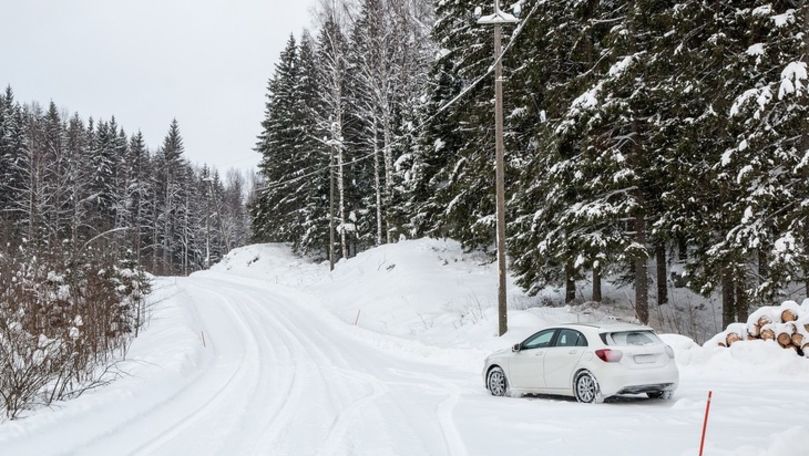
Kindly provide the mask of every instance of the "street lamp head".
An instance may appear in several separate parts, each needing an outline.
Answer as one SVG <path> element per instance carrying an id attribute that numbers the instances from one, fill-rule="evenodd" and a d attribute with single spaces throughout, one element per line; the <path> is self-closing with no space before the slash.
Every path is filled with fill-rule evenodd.
<path id="1" fill-rule="evenodd" d="M 519 22 L 517 18 L 511 14 L 507 13 L 501 11 L 497 14 L 490 15 L 481 17 L 478 21 L 478 25 L 496 25 L 515 24 Z"/>
<path id="2" fill-rule="evenodd" d="M 514 24 L 519 22 L 519 19 L 513 15 L 500 9 L 499 0 L 494 0 L 494 14 L 483 16 L 477 16 L 477 23 L 481 25 L 497 25 Z M 519 10 L 519 3 L 511 10 Z M 475 10 L 477 14 L 481 8 L 479 7 Z"/>

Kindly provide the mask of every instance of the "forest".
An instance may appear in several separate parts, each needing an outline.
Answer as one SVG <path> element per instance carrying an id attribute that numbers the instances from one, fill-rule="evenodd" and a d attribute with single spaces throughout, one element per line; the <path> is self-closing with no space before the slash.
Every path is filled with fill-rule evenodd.
<path id="1" fill-rule="evenodd" d="M 577 282 L 590 284 L 592 300 L 600 301 L 605 278 L 631 284 L 637 319 L 647 323 L 650 304 L 666 304 L 673 279 L 699 294 L 721 296 L 722 325 L 747 320 L 749 310 L 809 288 L 809 146 L 807 77 L 809 6 L 806 1 L 715 1 L 581 0 L 566 2 L 522 0 L 502 6 L 522 20 L 506 30 L 504 53 L 507 220 L 506 231 L 509 266 L 525 289 L 536 292 L 547 286 L 562 287 L 573 301 Z M 335 0 L 323 2 L 313 15 L 319 30 L 291 37 L 268 84 L 265 119 L 256 149 L 262 154 L 261 179 L 251 211 L 256 240 L 291 242 L 299 252 L 337 261 L 377 245 L 425 236 L 450 237 L 470 248 L 493 249 L 495 234 L 494 174 L 493 53 L 492 29 L 477 24 L 476 13 L 491 14 L 492 5 L 476 0 Z"/>
<path id="2" fill-rule="evenodd" d="M 11 418 L 35 401 L 46 404 L 76 395 L 110 380 L 110 369 L 147 320 L 146 296 L 151 288 L 148 274 L 185 275 L 213 264 L 231 249 L 244 244 L 249 237 L 249 222 L 245 208 L 246 180 L 238 171 L 229 172 L 225 178 L 209 167 L 193 165 L 186 160 L 178 121 L 171 122 L 162 146 L 151 152 L 139 131 L 129 136 L 116 120 L 84 120 L 77 114 L 67 116 L 52 101 L 46 110 L 36 104 L 23 105 L 16 101 L 11 87 L 0 95 L 0 368 L 0 405 Z"/>

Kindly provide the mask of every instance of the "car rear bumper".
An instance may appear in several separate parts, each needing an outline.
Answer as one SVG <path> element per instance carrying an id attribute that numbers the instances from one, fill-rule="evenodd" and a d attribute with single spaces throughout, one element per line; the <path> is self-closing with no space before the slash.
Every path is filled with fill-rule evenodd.
<path id="1" fill-rule="evenodd" d="M 679 374 L 675 362 L 664 366 L 646 369 L 630 370 L 621 369 L 621 372 L 611 372 L 607 375 L 603 375 L 598 379 L 601 392 L 604 397 L 612 396 L 618 394 L 636 394 L 661 391 L 673 391 L 677 388 L 679 381 Z"/>

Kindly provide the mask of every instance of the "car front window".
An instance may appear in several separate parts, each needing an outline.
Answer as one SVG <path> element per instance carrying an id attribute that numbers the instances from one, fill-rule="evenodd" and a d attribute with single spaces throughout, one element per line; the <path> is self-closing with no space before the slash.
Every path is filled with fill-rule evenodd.
<path id="1" fill-rule="evenodd" d="M 552 340 L 556 330 L 546 330 L 538 333 L 532 336 L 527 339 L 521 344 L 523 350 L 527 350 L 531 349 L 542 348 L 550 346 Z"/>

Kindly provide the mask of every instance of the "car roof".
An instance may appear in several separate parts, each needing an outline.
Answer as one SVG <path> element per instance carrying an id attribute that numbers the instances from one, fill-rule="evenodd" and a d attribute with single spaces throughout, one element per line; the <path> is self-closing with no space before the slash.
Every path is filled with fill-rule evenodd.
<path id="1" fill-rule="evenodd" d="M 604 321 L 606 322 L 601 322 L 581 323 L 581 322 L 556 325 L 557 328 L 566 328 L 577 329 L 590 328 L 602 332 L 639 331 L 637 330 L 649 331 L 653 331 L 653 329 L 647 326 L 619 321 Z"/>

